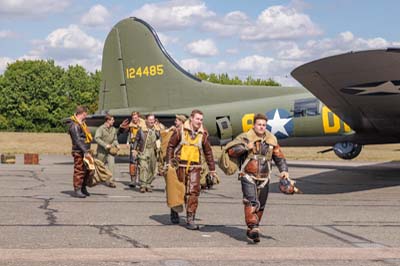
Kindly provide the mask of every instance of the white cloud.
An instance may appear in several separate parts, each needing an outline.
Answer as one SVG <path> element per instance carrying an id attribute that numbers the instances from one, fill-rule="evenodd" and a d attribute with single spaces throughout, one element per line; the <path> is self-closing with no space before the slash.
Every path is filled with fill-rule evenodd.
<path id="1" fill-rule="evenodd" d="M 259 72 L 257 73 L 264 72 L 268 72 L 269 70 L 270 64 L 273 60 L 273 58 L 261 56 L 259 55 L 250 55 L 252 56 L 248 56 L 241 59 L 237 62 L 232 65 L 232 69 L 241 72 Z"/>
<path id="2" fill-rule="evenodd" d="M 253 26 L 244 28 L 241 34 L 241 39 L 245 40 L 256 41 L 276 40 L 277 39 L 291 39 L 302 38 L 308 36 L 313 36 L 321 34 L 322 32 L 317 25 L 312 22 L 308 15 L 301 13 L 294 8 L 282 6 L 271 6 L 262 12 Z"/>
<path id="3" fill-rule="evenodd" d="M 0 57 L 0 74 L 1 74 L 6 70 L 7 64 L 12 63 L 14 60 L 12 58 L 6 57 Z"/>
<path id="4" fill-rule="evenodd" d="M 184 28 L 198 23 L 204 19 L 215 16 L 215 13 L 211 11 L 206 7 L 205 3 L 197 0 L 170 0 L 170 1 L 158 3 L 146 4 L 131 13 L 131 15 L 142 19 L 149 23 L 158 30 L 174 30 Z"/>
<path id="5" fill-rule="evenodd" d="M 232 78 L 236 76 L 243 80 L 249 76 L 256 78 L 266 79 L 270 78 L 286 86 L 298 86 L 299 84 L 290 76 L 290 72 L 297 66 L 299 65 L 299 61 L 282 60 L 255 54 L 241 58 L 235 61 L 220 61 L 216 63 L 208 63 L 195 58 L 185 59 L 180 61 L 180 65 L 186 70 L 192 73 L 200 72 L 211 73 L 227 73 Z"/>
<path id="6" fill-rule="evenodd" d="M 204 39 L 206 40 L 201 40 L 195 41 L 186 45 L 185 49 L 190 53 L 193 55 L 200 56 L 205 56 L 205 57 L 209 56 L 213 56 L 218 54 L 218 50 L 213 40 L 209 39 Z"/>
<path id="7" fill-rule="evenodd" d="M 279 56 L 277 57 L 281 59 L 292 60 L 301 60 L 307 58 L 309 58 L 311 54 L 309 49 L 303 49 L 299 48 L 297 44 L 293 42 L 289 43 L 288 43 L 285 48 L 283 46 L 280 50 L 277 55 Z"/>
<path id="8" fill-rule="evenodd" d="M 13 38 L 17 36 L 17 34 L 9 30 L 0 30 L 0 39 L 4 39 Z"/>
<path id="9" fill-rule="evenodd" d="M 50 13 L 63 11 L 67 7 L 70 5 L 70 0 L 32 0 L 28 1 L 20 0 L 0 0 L 0 16 L 3 17 L 25 16 L 29 17 L 46 14 Z"/>
<path id="10" fill-rule="evenodd" d="M 65 67 L 71 64 L 80 64 L 90 71 L 100 68 L 101 63 L 102 43 L 98 40 L 88 35 L 75 25 L 71 25 L 67 28 L 60 28 L 50 33 L 45 40 L 35 41 L 36 48 L 29 53 L 29 56 L 35 56 L 43 59 L 52 58 L 59 64 Z"/>
<path id="11" fill-rule="evenodd" d="M 81 21 L 82 24 L 86 26 L 93 27 L 99 27 L 107 25 L 111 16 L 108 10 L 102 5 L 94 5 L 96 6 L 92 6 L 88 12 L 82 16 Z"/>
<path id="12" fill-rule="evenodd" d="M 290 46 L 281 50 L 278 54 L 279 58 L 282 58 L 290 60 L 300 60 L 307 61 L 333 55 L 354 51 L 374 49 L 384 49 L 393 46 L 398 46 L 398 43 L 394 42 L 390 42 L 380 37 L 368 39 L 357 37 L 352 33 L 348 31 L 339 34 L 334 38 L 326 38 L 318 40 L 309 40 L 304 45 L 300 46 L 294 43 Z"/>
<path id="13" fill-rule="evenodd" d="M 230 76 L 237 76 L 244 80 L 247 76 L 251 76 L 254 78 L 267 79 L 271 78 L 285 86 L 298 85 L 298 84 L 290 75 L 291 70 L 295 67 L 299 65 L 299 62 L 295 61 L 282 60 L 271 57 L 254 54 L 254 55 L 247 56 L 229 64 L 225 63 L 224 64 L 227 68 L 224 72 L 228 72 Z"/>
<path id="14" fill-rule="evenodd" d="M 234 11 L 227 14 L 221 19 L 214 19 L 205 21 L 202 26 L 203 30 L 214 32 L 221 36 L 231 36 L 236 35 L 244 29 L 242 28 L 251 26 L 249 19 L 246 14 L 240 11 Z"/>
<path id="15" fill-rule="evenodd" d="M 166 46 L 170 44 L 174 44 L 179 42 L 179 38 L 170 36 L 160 32 L 161 33 L 157 33 L 158 36 L 161 42 L 164 46 Z"/>
<path id="16" fill-rule="evenodd" d="M 180 66 L 181 64 L 182 68 L 190 72 L 191 73 L 195 73 L 201 71 L 203 71 L 204 73 L 207 64 L 201 61 L 196 58 L 190 58 L 188 59 L 184 59 L 180 61 Z"/>
<path id="17" fill-rule="evenodd" d="M 297 39 L 312 36 L 320 35 L 322 32 L 320 28 L 311 20 L 309 16 L 301 12 L 301 8 L 305 7 L 304 3 L 300 1 L 293 1 L 289 6 L 272 6 L 262 11 L 256 21 L 252 21 L 243 11 L 234 11 L 227 14 L 221 18 L 212 17 L 212 19 L 206 19 L 202 24 L 201 28 L 206 31 L 213 32 L 223 37 L 238 36 L 241 40 L 252 41 L 263 41 L 280 40 Z"/>

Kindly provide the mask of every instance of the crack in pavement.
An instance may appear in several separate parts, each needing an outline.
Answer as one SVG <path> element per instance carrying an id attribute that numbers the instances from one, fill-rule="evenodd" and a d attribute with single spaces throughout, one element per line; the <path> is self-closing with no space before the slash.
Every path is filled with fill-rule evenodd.
<path id="1" fill-rule="evenodd" d="M 38 171 L 29 170 L 31 171 L 26 171 L 32 175 L 27 177 L 29 177 L 32 178 L 40 183 L 39 185 L 32 186 L 30 187 L 26 187 L 22 189 L 24 190 L 33 190 L 37 188 L 47 187 L 46 186 L 45 181 L 49 179 L 43 178 L 45 179 L 43 179 L 39 177 L 40 175 Z M 43 173 L 45 168 L 41 168 L 40 171 L 42 173 Z"/>
<path id="2" fill-rule="evenodd" d="M 53 198 L 48 198 L 50 199 L 43 199 L 44 201 L 43 205 L 39 206 L 39 208 L 45 210 L 45 215 L 48 217 L 46 218 L 49 223 L 50 226 L 56 225 L 57 221 L 57 217 L 55 214 L 59 211 L 56 209 L 49 208 L 50 203 Z"/>
<path id="3" fill-rule="evenodd" d="M 110 236 L 111 237 L 116 239 L 125 241 L 129 243 L 135 247 L 136 248 L 149 248 L 149 246 L 141 243 L 136 240 L 131 238 L 128 236 L 121 234 L 115 233 L 120 230 L 117 228 L 119 227 L 109 225 L 105 225 L 97 226 L 95 225 L 91 227 L 93 227 L 99 229 L 99 233 L 100 235 L 105 234 Z"/>

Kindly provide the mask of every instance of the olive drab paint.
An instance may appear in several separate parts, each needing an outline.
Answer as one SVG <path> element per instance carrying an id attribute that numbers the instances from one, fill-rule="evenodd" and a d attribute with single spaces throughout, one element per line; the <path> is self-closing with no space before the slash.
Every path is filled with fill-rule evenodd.
<path id="1" fill-rule="evenodd" d="M 248 131 L 253 125 L 254 114 L 258 113 L 269 114 L 268 128 L 279 138 L 282 145 L 307 146 L 333 145 L 354 133 L 351 129 L 323 104 L 303 87 L 243 86 L 215 84 L 200 80 L 180 67 L 171 57 L 161 43 L 155 31 L 149 24 L 135 17 L 131 17 L 118 22 L 109 33 L 104 44 L 102 67 L 102 81 L 99 93 L 99 108 L 97 117 L 107 112 L 117 117 L 129 117 L 132 111 L 137 111 L 143 114 L 154 113 L 161 122 L 173 121 L 176 113 L 190 115 L 192 109 L 201 109 L 204 113 L 204 123 L 210 134 L 213 144 L 224 144 L 239 134 Z"/>

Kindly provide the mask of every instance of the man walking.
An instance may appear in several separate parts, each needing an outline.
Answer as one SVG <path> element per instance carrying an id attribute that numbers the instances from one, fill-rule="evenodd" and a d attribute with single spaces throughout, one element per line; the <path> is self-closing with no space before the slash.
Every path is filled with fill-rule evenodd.
<path id="1" fill-rule="evenodd" d="M 106 183 L 109 187 L 116 188 L 115 179 L 115 155 L 110 153 L 110 149 L 113 147 L 119 148 L 117 137 L 117 132 L 113 125 L 115 120 L 110 114 L 106 114 L 105 119 L 105 123 L 99 127 L 96 131 L 95 136 L 95 140 L 98 144 L 97 149 L 97 159 L 98 159 L 107 165 L 108 168 L 114 176 Z"/>
<path id="2" fill-rule="evenodd" d="M 133 145 L 133 155 L 138 156 L 139 162 L 140 189 L 140 193 L 152 192 L 151 184 L 155 177 L 155 173 L 156 169 L 158 149 L 156 142 L 160 140 L 160 132 L 155 129 L 155 118 L 154 114 L 148 114 L 145 121 L 146 121 L 145 125 L 141 127 L 137 133 L 135 141 Z"/>
<path id="3" fill-rule="evenodd" d="M 208 140 L 208 132 L 203 126 L 203 113 L 199 110 L 193 110 L 189 119 L 181 127 L 176 128 L 170 139 L 167 150 L 167 164 L 174 164 L 177 168 L 177 174 L 179 181 L 184 183 L 186 188 L 185 195 L 186 215 L 186 225 L 189 230 L 198 230 L 199 228 L 195 221 L 195 216 L 198 205 L 198 199 L 200 192 L 200 183 L 201 161 L 201 152 L 204 152 L 204 157 L 210 170 L 210 174 L 215 178 L 215 165 L 211 147 Z M 179 224 L 179 218 L 178 214 L 175 210 L 171 209 L 171 222 L 175 224 Z"/>
<path id="4" fill-rule="evenodd" d="M 283 153 L 277 141 L 276 137 L 267 130 L 267 117 L 263 114 L 256 114 L 254 117 L 254 127 L 247 132 L 241 134 L 235 138 L 232 142 L 228 143 L 225 149 L 231 157 L 239 159 L 243 163 L 239 175 L 241 182 L 243 197 L 245 220 L 247 227 L 247 237 L 256 243 L 260 241 L 259 232 L 259 225 L 265 208 L 269 190 L 269 185 L 271 170 L 271 160 L 273 160 L 279 171 L 281 180 L 289 179 L 288 167 Z"/>
<path id="5" fill-rule="evenodd" d="M 131 120 L 126 119 L 120 126 L 120 132 L 123 133 L 128 131 L 128 144 L 130 149 L 129 166 L 129 170 L 131 181 L 128 185 L 132 188 L 135 188 L 139 183 L 139 168 L 138 170 L 139 161 L 137 155 L 138 154 L 134 154 L 134 148 L 137 134 L 141 126 L 145 124 L 144 120 L 140 117 L 140 113 L 135 111 L 131 112 Z"/>
<path id="6" fill-rule="evenodd" d="M 73 176 L 74 196 L 80 198 L 84 198 L 91 195 L 87 190 L 86 186 L 88 175 L 88 171 L 84 163 L 84 157 L 94 160 L 89 152 L 92 139 L 92 136 L 85 122 L 85 118 L 87 117 L 87 108 L 83 106 L 77 106 L 75 114 L 70 117 L 69 126 L 69 133 L 71 138 L 72 144 L 72 155 L 74 159 L 74 171 Z"/>

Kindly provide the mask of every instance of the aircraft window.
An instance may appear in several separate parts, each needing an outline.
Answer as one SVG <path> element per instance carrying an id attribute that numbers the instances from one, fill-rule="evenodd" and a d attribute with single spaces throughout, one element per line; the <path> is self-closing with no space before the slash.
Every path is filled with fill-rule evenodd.
<path id="1" fill-rule="evenodd" d="M 294 117 L 314 116 L 319 115 L 320 115 L 320 102 L 318 99 L 314 98 L 309 98 L 307 99 L 303 99 L 295 100 L 294 107 Z"/>
<path id="2" fill-rule="evenodd" d="M 229 126 L 227 122 L 226 121 L 222 121 L 224 122 L 221 122 L 221 125 L 223 129 L 227 129 Z"/>

